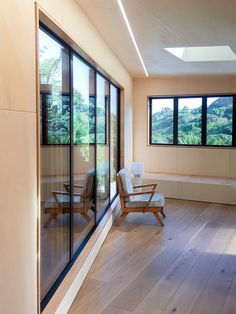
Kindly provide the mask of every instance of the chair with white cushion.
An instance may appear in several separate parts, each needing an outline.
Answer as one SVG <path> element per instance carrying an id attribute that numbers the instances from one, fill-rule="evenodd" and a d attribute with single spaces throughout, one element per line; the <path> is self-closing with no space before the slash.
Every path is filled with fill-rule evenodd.
<path id="1" fill-rule="evenodd" d="M 143 212 L 141 213 L 151 212 L 156 218 L 161 225 L 161 226 L 165 226 L 159 214 L 160 213 L 164 218 L 165 216 L 163 211 L 165 200 L 164 195 L 156 193 L 157 184 L 149 184 L 137 186 L 133 186 L 131 176 L 127 169 L 121 169 L 117 175 L 117 180 L 121 206 L 122 212 L 120 217 L 117 222 L 117 226 L 124 220 L 129 213 L 134 212 Z M 149 187 L 152 189 L 145 191 L 141 191 L 135 192 L 134 189 L 136 188 L 140 189 L 141 188 L 146 188 Z"/>
<path id="2" fill-rule="evenodd" d="M 73 204 L 73 212 L 81 214 L 86 221 L 90 222 L 91 219 L 88 214 L 88 211 L 91 210 L 95 213 L 95 208 L 93 202 L 93 197 L 95 181 L 95 170 L 92 168 L 87 172 L 84 185 L 79 185 L 75 184 L 73 189 L 81 189 L 81 193 L 74 193 Z M 57 215 L 62 214 L 66 214 L 70 213 L 70 184 L 66 183 L 64 185 L 66 191 L 52 191 L 53 196 L 48 199 L 45 204 L 45 213 L 50 214 L 49 218 L 45 224 L 46 228 L 52 220 L 52 219 L 56 219 Z"/>

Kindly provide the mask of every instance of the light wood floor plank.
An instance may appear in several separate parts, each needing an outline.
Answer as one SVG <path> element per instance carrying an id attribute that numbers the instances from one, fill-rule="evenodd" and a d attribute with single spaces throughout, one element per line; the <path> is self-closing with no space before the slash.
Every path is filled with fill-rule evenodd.
<path id="1" fill-rule="evenodd" d="M 130 214 L 121 226 L 112 228 L 69 312 L 71 314 L 128 314 L 132 313 L 141 314 L 177 313 L 184 314 L 219 313 L 228 314 L 235 309 L 233 302 L 236 287 L 236 207 L 224 205 L 178 200 L 167 200 L 165 212 L 167 216 L 164 228 L 159 226 L 152 215 Z"/>
<path id="2" fill-rule="evenodd" d="M 169 301 L 166 307 L 161 313 L 165 313 L 165 314 L 174 312 L 180 314 L 184 313 L 186 314 L 190 313 L 193 305 L 198 297 L 213 271 L 219 261 L 220 257 L 228 243 L 228 241 L 222 240 L 217 241 L 213 241 L 208 248 L 209 252 L 206 250 L 199 258 L 197 262 L 182 283 L 178 288 L 176 292 Z"/>
<path id="3" fill-rule="evenodd" d="M 221 313 L 228 294 L 230 291 L 236 272 L 236 251 L 235 242 L 231 241 L 221 256 L 219 261 L 215 269 L 204 288 L 202 290 L 191 311 L 192 314 L 203 313 L 207 312 L 209 308 L 209 303 L 212 313 Z"/>
<path id="4" fill-rule="evenodd" d="M 236 276 L 234 276 L 234 278 L 233 283 L 229 292 L 226 299 L 222 312 L 222 314 L 229 314 L 236 313 Z"/>
<path id="5" fill-rule="evenodd" d="M 189 210 L 189 215 L 186 214 L 190 219 L 186 228 L 184 228 L 184 232 L 179 233 L 174 241 L 169 242 L 163 253 L 159 256 L 151 263 L 145 268 L 143 272 L 138 275 L 130 284 L 111 304 L 115 306 L 130 311 L 134 311 L 138 305 L 145 297 L 151 290 L 164 274 L 168 272 L 169 269 L 172 265 L 185 251 L 188 246 L 190 241 L 194 239 L 199 233 L 199 228 L 201 231 L 201 227 L 205 225 L 204 215 L 198 221 L 194 221 L 194 225 L 192 227 L 192 218 Z M 217 217 L 222 215 L 221 211 L 222 207 L 218 207 Z M 212 231 L 212 223 L 210 228 L 208 228 L 208 231 Z M 212 217 L 216 218 L 213 214 Z"/>

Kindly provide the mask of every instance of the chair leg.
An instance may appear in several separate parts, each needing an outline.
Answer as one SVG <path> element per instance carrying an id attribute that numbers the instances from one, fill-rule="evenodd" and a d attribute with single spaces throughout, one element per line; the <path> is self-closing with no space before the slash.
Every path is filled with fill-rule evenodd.
<path id="1" fill-rule="evenodd" d="M 164 224 L 158 213 L 156 212 L 154 213 L 153 211 L 153 214 L 156 218 L 162 227 L 163 225 L 164 227 Z"/>
<path id="2" fill-rule="evenodd" d="M 81 213 L 81 214 L 86 221 L 89 222 L 91 221 L 91 219 L 87 213 Z"/>
<path id="3" fill-rule="evenodd" d="M 161 206 L 161 211 L 160 212 L 163 218 L 164 217 L 165 219 L 166 216 L 164 212 L 163 206 L 162 208 Z"/>
<path id="4" fill-rule="evenodd" d="M 52 220 L 57 218 L 57 213 L 53 213 L 52 215 L 51 213 L 48 219 L 44 225 L 44 229 L 45 227 L 46 229 Z"/>
<path id="5" fill-rule="evenodd" d="M 127 212 L 123 212 L 118 220 L 117 219 L 116 226 L 119 226 L 124 220 L 129 213 Z"/>

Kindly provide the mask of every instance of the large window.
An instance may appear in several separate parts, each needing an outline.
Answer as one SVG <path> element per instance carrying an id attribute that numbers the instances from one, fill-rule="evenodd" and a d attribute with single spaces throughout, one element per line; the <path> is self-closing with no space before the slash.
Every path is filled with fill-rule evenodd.
<path id="1" fill-rule="evenodd" d="M 40 272 L 41 308 L 43 309 L 66 273 L 92 233 L 96 225 L 100 220 L 116 195 L 116 174 L 118 170 L 119 150 L 118 134 L 119 126 L 119 88 L 113 84 L 75 51 L 45 27 L 41 25 L 39 32 L 40 103 L 40 159 L 41 168 L 40 189 L 41 193 Z"/>
<path id="2" fill-rule="evenodd" d="M 236 96 L 213 95 L 215 96 L 163 97 L 150 97 L 149 101 L 150 105 L 150 133 L 149 144 L 154 145 L 177 145 L 230 147 L 235 146 L 236 140 L 233 130 L 236 128 L 236 117 L 234 113 L 236 109 Z"/>
<path id="3" fill-rule="evenodd" d="M 50 145 L 53 144 L 70 144 L 71 121 L 70 114 L 70 105 L 71 99 L 69 89 L 69 76 L 64 74 L 69 71 L 69 50 L 65 47 L 53 39 L 46 33 L 40 29 L 39 34 L 40 64 L 40 86 L 41 102 L 40 106 L 41 116 L 41 140 L 45 140 L 47 147 L 41 146 L 40 156 L 41 160 L 41 246 L 40 250 L 41 266 L 40 274 L 41 278 L 41 295 L 42 299 L 46 296 L 51 287 L 68 263 L 70 259 L 70 215 L 68 211 L 63 214 L 63 209 L 61 205 L 57 203 L 54 196 L 56 191 L 64 191 L 64 184 L 70 181 L 70 145 Z M 52 212 L 55 207 L 55 213 Z"/>

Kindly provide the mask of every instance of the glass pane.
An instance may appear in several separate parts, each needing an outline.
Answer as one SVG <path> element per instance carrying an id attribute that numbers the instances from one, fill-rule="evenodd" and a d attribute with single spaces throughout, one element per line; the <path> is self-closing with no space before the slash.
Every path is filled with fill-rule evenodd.
<path id="1" fill-rule="evenodd" d="M 202 115 L 202 98 L 179 98 L 178 101 L 178 144 L 195 145 L 201 145 L 201 141 Z"/>
<path id="2" fill-rule="evenodd" d="M 69 223 L 70 219 L 69 214 L 70 195 L 66 193 L 65 182 L 69 181 L 70 175 L 70 150 L 69 145 L 50 145 L 53 144 L 69 144 L 70 134 L 70 121 L 69 70 L 69 51 L 40 29 L 39 33 L 40 65 L 40 105 L 41 147 L 40 151 L 41 163 L 41 269 L 41 297 L 43 298 L 69 261 L 70 234 L 69 229 Z"/>
<path id="3" fill-rule="evenodd" d="M 95 221 L 94 206 L 95 167 L 95 145 L 89 143 L 94 143 L 95 106 L 94 105 L 94 81 L 95 83 L 94 71 L 88 66 L 75 56 L 73 56 L 73 108 L 74 116 L 73 120 L 74 140 L 74 191 L 75 195 L 74 200 L 74 209 L 73 222 L 74 226 L 73 230 L 74 234 L 74 251 L 76 251 L 94 225 Z"/>
<path id="4" fill-rule="evenodd" d="M 207 100 L 207 145 L 213 145 L 232 146 L 232 123 L 233 101 L 233 97 L 208 97 Z"/>
<path id="5" fill-rule="evenodd" d="M 152 111 L 151 113 L 152 125 L 151 136 L 152 134 L 151 142 L 154 144 L 173 144 L 173 118 L 174 104 L 174 100 L 173 98 L 170 98 L 166 99 L 152 99 Z"/>
<path id="6" fill-rule="evenodd" d="M 118 130 L 118 119 L 117 115 L 118 105 L 118 90 L 115 86 L 111 85 L 110 92 L 111 92 L 110 99 L 110 199 L 112 199 L 116 193 L 117 191 L 116 176 L 118 168 L 118 158 L 117 154 L 118 146 L 118 140 L 117 136 Z"/>
<path id="7" fill-rule="evenodd" d="M 109 82 L 97 73 L 97 100 L 96 107 L 97 121 L 96 136 L 97 140 L 96 151 L 96 157 L 97 175 L 96 179 L 97 183 L 96 199 L 97 219 L 99 220 L 103 213 L 109 202 L 109 153 L 108 125 L 108 117 L 107 112 L 109 97 Z"/>

